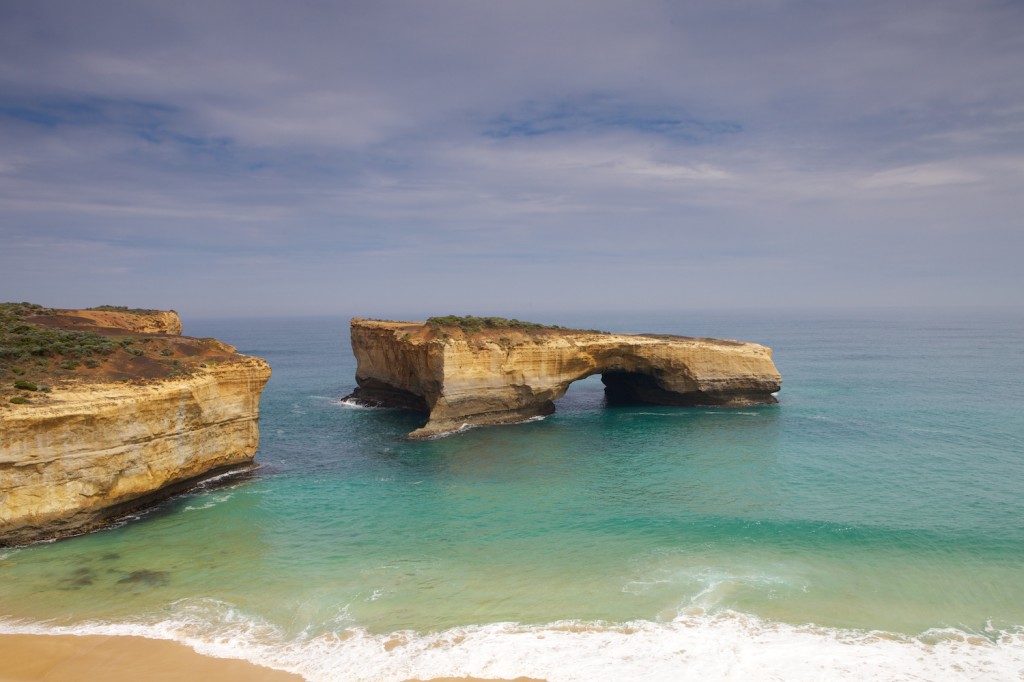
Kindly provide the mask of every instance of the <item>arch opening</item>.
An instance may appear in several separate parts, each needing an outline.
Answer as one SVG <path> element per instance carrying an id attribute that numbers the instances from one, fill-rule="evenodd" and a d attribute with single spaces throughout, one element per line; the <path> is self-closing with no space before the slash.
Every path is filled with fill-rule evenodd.
<path id="1" fill-rule="evenodd" d="M 701 392 L 680 393 L 666 390 L 660 386 L 655 376 L 651 374 L 621 370 L 610 370 L 602 373 L 601 380 L 605 387 L 605 395 L 608 406 L 617 406 L 649 404 L 681 406 L 690 406 L 715 404 L 715 400 Z"/>
<path id="2" fill-rule="evenodd" d="M 603 408 L 606 404 L 605 391 L 598 374 L 594 373 L 569 382 L 563 394 L 553 401 L 556 407 L 557 412 L 564 413 L 591 412 Z"/>
<path id="3" fill-rule="evenodd" d="M 657 377 L 658 370 L 644 371 L 631 371 L 616 368 L 595 371 L 569 382 L 561 396 L 553 401 L 559 411 L 587 411 L 608 407 L 621 407 L 645 405 L 694 406 L 723 404 L 725 402 L 700 391 L 681 393 L 662 388 Z"/>

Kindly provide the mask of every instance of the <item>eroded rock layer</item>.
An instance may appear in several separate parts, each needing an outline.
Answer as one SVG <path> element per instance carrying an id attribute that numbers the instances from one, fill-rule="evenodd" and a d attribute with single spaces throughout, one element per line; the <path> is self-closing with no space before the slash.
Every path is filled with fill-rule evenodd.
<path id="1" fill-rule="evenodd" d="M 112 519 L 183 489 L 199 478 L 250 467 L 258 445 L 259 398 L 271 371 L 265 360 L 234 353 L 230 347 L 215 341 L 176 337 L 169 348 L 186 360 L 179 364 L 167 359 L 176 375 L 115 381 L 86 377 L 61 379 L 48 394 L 34 393 L 27 404 L 4 403 L 0 408 L 0 545 L 11 545 L 86 531 L 103 525 Z M 128 331 L 163 334 L 175 331 L 176 315 L 129 321 Z M 133 348 L 146 346 L 143 339 L 134 341 Z M 190 362 L 184 351 L 195 353 Z"/>
<path id="2" fill-rule="evenodd" d="M 609 400 L 624 400 L 659 404 L 739 406 L 777 402 L 772 394 L 781 387 L 781 376 L 774 365 L 769 348 L 753 343 L 659 335 L 627 335 L 559 329 L 490 329 L 469 333 L 456 328 L 439 328 L 421 323 L 376 321 L 356 318 L 351 323 L 352 348 L 358 363 L 356 379 L 359 387 L 349 398 L 364 404 L 415 409 L 428 414 L 427 424 L 409 435 L 414 438 L 429 437 L 465 426 L 517 422 L 554 411 L 554 401 L 562 396 L 572 382 L 594 374 L 602 374 Z"/>

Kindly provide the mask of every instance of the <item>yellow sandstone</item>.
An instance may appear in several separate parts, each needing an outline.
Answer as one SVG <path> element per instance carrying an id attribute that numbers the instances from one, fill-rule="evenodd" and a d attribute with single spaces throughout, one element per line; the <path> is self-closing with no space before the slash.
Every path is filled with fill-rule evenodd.
<path id="1" fill-rule="evenodd" d="M 781 386 L 781 377 L 772 360 L 771 349 L 755 343 L 661 335 L 630 335 L 547 328 L 534 330 L 488 329 L 469 334 L 456 328 L 437 329 L 423 323 L 381 321 L 356 318 L 351 321 L 352 348 L 358 363 L 356 378 L 359 387 L 349 398 L 364 404 L 414 409 L 429 415 L 426 425 L 410 434 L 410 438 L 423 438 L 453 431 L 467 425 L 510 423 L 552 413 L 556 401 L 574 381 L 601 373 L 609 399 L 671 405 L 713 405 L 730 407 L 777 402 L 773 395 Z"/>
<path id="2" fill-rule="evenodd" d="M 101 382 L 86 380 L 59 386 L 43 399 L 24 405 L 6 404 L 0 411 L 0 545 L 15 544 L 86 531 L 178 491 L 199 478 L 250 466 L 257 448 L 260 394 L 271 373 L 265 360 L 233 353 L 231 347 L 211 341 L 208 345 L 220 359 L 192 367 L 184 376 Z M 171 313 L 119 327 L 141 332 L 153 329 L 161 335 L 181 331 L 177 314 Z M 182 338 L 181 344 L 196 341 Z"/>

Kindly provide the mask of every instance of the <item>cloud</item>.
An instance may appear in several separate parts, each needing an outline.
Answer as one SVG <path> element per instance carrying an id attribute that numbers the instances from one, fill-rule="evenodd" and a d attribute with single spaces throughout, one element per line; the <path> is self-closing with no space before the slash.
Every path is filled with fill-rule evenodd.
<path id="1" fill-rule="evenodd" d="M 106 272 L 129 276 L 143 262 L 147 283 L 128 287 L 142 298 L 175 289 L 188 299 L 172 306 L 217 312 L 252 286 L 269 310 L 294 310 L 293 301 L 309 295 L 311 310 L 337 304 L 330 293 L 340 275 L 377 281 L 386 270 L 395 283 L 365 291 L 368 305 L 399 307 L 396 297 L 427 303 L 438 298 L 424 282 L 439 282 L 445 293 L 484 313 L 492 302 L 535 301 L 570 307 L 640 299 L 655 307 L 709 300 L 722 305 L 892 302 L 892 290 L 913 291 L 911 302 L 942 302 L 971 278 L 973 297 L 1011 303 L 1024 282 L 1006 253 L 1019 252 L 1024 119 L 1024 40 L 1019 31 L 1024 8 L 1005 2 L 816 3 L 807 1 L 697 3 L 528 1 L 512 4 L 463 2 L 223 2 L 199 5 L 101 0 L 86 4 L 57 0 L 0 7 L 0 207 L 0 287 L 11 297 L 33 299 L 32 269 L 53 273 L 46 291 L 77 291 L 111 302 L 128 280 L 102 276 L 74 259 L 83 246 Z M 901 287 L 900 261 L 948 272 L 948 290 Z M 181 283 L 218 277 L 234 283 L 214 300 Z M 676 293 L 683 281 L 691 284 L 685 302 Z M 28 249 L 30 238 L 52 246 Z"/>
<path id="2" fill-rule="evenodd" d="M 734 121 L 707 121 L 699 120 L 673 108 L 618 100 L 608 97 L 594 96 L 575 100 L 525 103 L 520 113 L 503 115 L 495 118 L 484 132 L 488 137 L 502 138 L 574 133 L 592 134 L 622 130 L 693 143 L 708 141 L 720 136 L 734 134 L 742 131 L 742 126 Z"/>
<path id="3" fill-rule="evenodd" d="M 863 186 L 871 188 L 880 187 L 936 187 L 965 184 L 978 182 L 982 179 L 979 175 L 952 164 L 940 163 L 933 163 L 897 168 L 879 172 L 873 174 L 863 182 Z"/>

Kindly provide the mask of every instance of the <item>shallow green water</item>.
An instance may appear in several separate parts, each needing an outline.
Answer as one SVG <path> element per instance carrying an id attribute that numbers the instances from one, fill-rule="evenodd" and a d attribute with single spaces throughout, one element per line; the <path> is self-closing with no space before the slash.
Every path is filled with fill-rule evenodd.
<path id="1" fill-rule="evenodd" d="M 772 345 L 784 382 L 778 406 L 735 410 L 605 406 L 598 376 L 576 383 L 549 418 L 519 426 L 482 428 L 427 443 L 403 440 L 420 420 L 403 412 L 351 408 L 337 401 L 354 385 L 345 319 L 188 322 L 186 333 L 215 336 L 271 361 L 275 373 L 263 397 L 259 474 L 178 498 L 123 526 L 73 539 L 0 554 L 0 616 L 7 622 L 88 628 L 174 625 L 172 636 L 262 646 L 261 661 L 316 641 L 329 657 L 351 646 L 334 635 L 427 637 L 434 633 L 477 633 L 493 623 L 511 622 L 544 628 L 567 622 L 610 628 L 637 621 L 674 627 L 687 618 L 747 617 L 755 629 L 814 623 L 819 634 L 878 629 L 914 638 L 940 627 L 975 634 L 1020 654 L 1019 630 L 1024 612 L 1024 318 L 987 315 L 751 316 L 561 317 L 550 321 L 623 331 L 680 333 L 752 340 Z M 349 679 L 331 667 L 305 673 L 324 679 Z M 540 672 L 572 680 L 554 661 Z"/>

